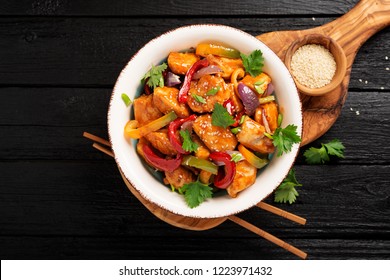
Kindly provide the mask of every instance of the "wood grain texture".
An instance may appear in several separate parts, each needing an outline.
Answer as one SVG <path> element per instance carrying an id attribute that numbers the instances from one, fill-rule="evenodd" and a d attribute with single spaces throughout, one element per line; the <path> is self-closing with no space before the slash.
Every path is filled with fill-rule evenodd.
<path id="1" fill-rule="evenodd" d="M 243 30 L 253 35 L 257 35 L 271 31 L 292 29 L 296 30 L 312 28 L 329 22 L 335 18 L 323 18 L 313 21 L 311 17 L 306 18 L 166 18 L 162 20 L 158 18 L 114 18 L 109 20 L 102 18 L 8 18 L 0 18 L 0 86 L 21 85 L 25 86 L 32 85 L 102 87 L 112 88 L 121 70 L 134 53 L 151 39 L 173 28 L 189 24 L 204 23 L 213 23 L 229 25 Z M 379 90 L 382 86 L 388 90 L 390 86 L 389 79 L 383 79 L 389 76 L 390 72 L 386 70 L 388 63 L 384 57 L 390 53 L 390 29 L 385 29 L 377 34 L 363 46 L 353 66 L 350 87 L 373 90 Z M 358 79 L 368 80 L 369 84 L 361 83 Z"/>
<path id="2" fill-rule="evenodd" d="M 81 136 L 84 130 L 107 138 L 106 114 L 112 87 L 120 71 L 132 55 L 149 40 L 175 27 L 197 23 L 213 23 L 229 25 L 255 35 L 273 31 L 311 29 L 330 22 L 351 9 L 358 1 L 240 1 L 240 8 L 230 0 L 221 5 L 218 1 L 183 2 L 179 1 L 154 1 L 155 9 L 150 9 L 150 2 L 114 1 L 102 1 L 4 0 L 0 8 L 0 214 L 0 258 L 5 259 L 279 259 L 298 259 L 293 255 L 229 221 L 209 230 L 200 232 L 180 229 L 165 223 L 154 216 L 129 192 L 111 158 L 92 148 L 91 143 Z M 348 97 L 335 124 L 327 133 L 311 144 L 318 147 L 322 143 L 338 137 L 346 146 L 345 159 L 335 160 L 324 166 L 310 166 L 305 163 L 303 153 L 307 146 L 301 149 L 295 166 L 298 180 L 304 185 L 298 189 L 300 195 L 294 205 L 273 204 L 271 195 L 266 202 L 306 218 L 306 225 L 302 226 L 254 207 L 238 216 L 308 253 L 308 259 L 390 259 L 389 181 L 390 149 L 388 144 L 390 84 L 389 74 L 390 32 L 388 28 L 372 36 L 360 49 L 356 56 L 351 72 Z"/>
<path id="3" fill-rule="evenodd" d="M 192 236 L 192 231 L 181 231 L 157 219 L 130 193 L 119 175 L 114 161 L 77 162 L 65 161 L 20 161 L 0 163 L 2 179 L 0 185 L 1 189 L 0 204 L 3 213 L 0 217 L 0 224 L 7 225 L 0 228 L 0 235 L 16 235 L 20 236 L 43 235 L 53 235 L 110 236 L 123 235 L 136 236 L 142 233 L 145 238 L 175 236 L 179 231 L 182 236 Z M 280 238 L 371 238 L 375 236 L 385 238 L 390 232 L 390 190 L 388 186 L 388 165 L 377 165 L 363 166 L 332 165 L 328 166 L 296 166 L 296 176 L 303 186 L 298 189 L 300 195 L 294 205 L 273 204 L 271 196 L 265 201 L 288 211 L 307 218 L 307 224 L 302 226 L 257 208 L 248 210 L 238 216 L 274 234 Z M 218 232 L 217 236 L 234 237 L 237 233 L 235 227 Z M 241 238 L 253 237 L 250 232 L 240 231 Z M 215 231 L 205 231 L 204 236 L 215 236 Z M 17 170 L 22 176 L 14 176 L 13 170 Z"/>
<path id="4" fill-rule="evenodd" d="M 243 16 L 254 15 L 268 15 L 317 14 L 343 14 L 351 8 L 358 0 L 340 1 L 325 1 L 317 0 L 308 2 L 301 0 L 292 2 L 287 0 L 281 0 L 276 4 L 271 5 L 269 1 L 261 0 L 257 1 L 243 0 L 238 3 L 232 0 L 216 1 L 200 0 L 195 2 L 183 1 L 169 1 L 163 0 L 141 1 L 135 2 L 123 0 L 111 1 L 99 1 L 99 5 L 93 0 L 76 1 L 40 0 L 20 0 L 16 2 L 11 0 L 3 0 L 0 9 L 0 15 L 33 15 L 56 16 L 60 15 L 71 16 L 75 15 L 102 16 L 183 16 L 228 15 L 239 15 Z"/>

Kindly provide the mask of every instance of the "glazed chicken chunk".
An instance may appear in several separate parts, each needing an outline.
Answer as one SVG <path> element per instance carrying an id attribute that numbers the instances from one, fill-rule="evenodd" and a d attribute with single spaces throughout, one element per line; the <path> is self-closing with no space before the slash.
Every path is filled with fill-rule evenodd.
<path id="1" fill-rule="evenodd" d="M 237 194 L 242 191 L 254 184 L 254 183 L 256 179 L 257 168 L 255 167 L 245 160 L 241 161 L 236 164 L 236 173 L 233 180 L 232 184 L 228 186 L 227 191 L 230 196 L 234 198 L 237 197 Z"/>
<path id="2" fill-rule="evenodd" d="M 178 102 L 178 97 L 179 89 L 172 87 L 157 87 L 153 93 L 153 102 L 156 108 L 157 107 L 164 115 L 172 111 L 176 113 L 178 117 L 183 118 L 188 117 L 190 113 L 186 105 Z"/>
<path id="3" fill-rule="evenodd" d="M 234 150 L 237 144 L 237 140 L 234 134 L 227 128 L 226 129 L 222 127 L 212 125 L 212 119 L 210 114 L 206 114 L 198 117 L 193 124 L 193 128 L 195 132 L 200 138 L 210 151 L 214 152 L 215 151 L 221 151 Z"/>
<path id="4" fill-rule="evenodd" d="M 274 147 L 270 139 L 264 135 L 265 130 L 264 126 L 256 122 L 250 118 L 246 117 L 241 127 L 241 131 L 236 135 L 239 142 L 245 146 L 255 151 L 266 154 L 274 152 Z"/>
<path id="5" fill-rule="evenodd" d="M 188 103 L 189 107 L 195 112 L 199 113 L 203 113 L 212 112 L 214 108 L 215 103 L 223 104 L 231 96 L 233 89 L 232 85 L 228 86 L 222 78 L 217 76 L 209 75 L 205 75 L 197 81 L 193 81 L 189 90 Z M 195 99 L 200 96 L 205 102 L 200 102 Z"/>

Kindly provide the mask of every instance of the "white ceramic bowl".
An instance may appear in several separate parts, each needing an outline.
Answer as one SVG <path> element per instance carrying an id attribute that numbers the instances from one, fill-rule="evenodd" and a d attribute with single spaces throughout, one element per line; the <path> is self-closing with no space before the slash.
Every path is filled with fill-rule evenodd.
<path id="1" fill-rule="evenodd" d="M 263 70 L 271 76 L 275 89 L 277 101 L 284 115 L 282 127 L 292 124 L 298 125 L 298 134 L 302 133 L 302 120 L 301 105 L 294 81 L 286 67 L 273 51 L 256 38 L 240 30 L 227 26 L 206 24 L 181 27 L 165 33 L 149 42 L 134 55 L 120 74 L 114 88 L 111 98 L 108 114 L 108 127 L 110 140 L 117 164 L 127 179 L 143 197 L 159 206 L 176 214 L 199 218 L 212 218 L 232 215 L 252 207 L 273 192 L 283 180 L 292 166 L 298 152 L 299 145 L 295 144 L 290 152 L 280 157 L 274 156 L 266 168 L 259 172 L 255 184 L 239 194 L 237 198 L 231 198 L 227 195 L 219 196 L 208 200 L 197 207 L 192 209 L 187 206 L 182 195 L 171 191 L 169 187 L 163 185 L 145 165 L 136 152 L 136 141 L 127 141 L 123 134 L 124 126 L 129 119 L 132 111 L 132 107 L 126 107 L 121 97 L 121 93 L 126 93 L 132 100 L 141 94 L 141 85 L 140 80 L 152 65 L 157 65 L 167 58 L 170 51 L 180 51 L 195 47 L 198 43 L 211 41 L 224 43 L 246 54 L 258 49 L 262 51 L 265 63 Z"/>

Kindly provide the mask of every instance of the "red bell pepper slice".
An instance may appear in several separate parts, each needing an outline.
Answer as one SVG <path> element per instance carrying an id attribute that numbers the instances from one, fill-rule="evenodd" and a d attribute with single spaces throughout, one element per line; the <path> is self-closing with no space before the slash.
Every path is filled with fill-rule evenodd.
<path id="1" fill-rule="evenodd" d="M 214 185 L 218 188 L 222 189 L 226 189 L 233 181 L 236 171 L 236 166 L 235 162 L 231 161 L 231 156 L 228 154 L 224 152 L 212 152 L 209 157 L 213 160 L 222 162 L 225 164 L 223 170 L 221 167 L 219 170 L 217 175 L 215 176 L 214 181 Z"/>
<path id="2" fill-rule="evenodd" d="M 197 117 L 196 113 L 186 118 L 178 119 L 177 119 L 171 122 L 168 127 L 168 137 L 170 142 L 177 152 L 181 154 L 189 154 L 189 152 L 185 151 L 182 147 L 182 142 L 177 132 L 180 127 L 186 122 L 189 121 L 194 121 Z"/>
<path id="3" fill-rule="evenodd" d="M 155 168 L 159 170 L 164 171 L 172 172 L 178 168 L 181 164 L 182 160 L 182 155 L 178 153 L 175 159 L 166 159 L 159 156 L 155 153 L 149 145 L 145 144 L 142 147 L 142 148 L 144 155 L 146 161 Z"/>
<path id="4" fill-rule="evenodd" d="M 225 107 L 230 115 L 233 115 L 235 107 L 234 109 L 234 106 L 233 101 L 230 99 L 226 100 L 223 104 L 223 107 Z"/>
<path id="5" fill-rule="evenodd" d="M 204 67 L 208 66 L 209 64 L 208 60 L 204 59 L 198 61 L 191 66 L 191 67 L 187 72 L 184 79 L 183 84 L 179 92 L 178 97 L 178 101 L 181 103 L 186 103 L 188 98 L 188 93 L 189 91 L 192 78 L 195 72 Z"/>

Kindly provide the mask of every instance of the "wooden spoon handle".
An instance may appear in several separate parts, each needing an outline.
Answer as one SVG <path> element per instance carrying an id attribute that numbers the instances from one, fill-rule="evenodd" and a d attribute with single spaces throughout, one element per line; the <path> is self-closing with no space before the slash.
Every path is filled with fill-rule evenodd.
<path id="1" fill-rule="evenodd" d="M 347 13 L 339 18 L 321 27 L 324 34 L 329 36 L 340 44 L 348 57 L 348 54 L 354 55 L 363 43 L 375 33 L 389 25 L 390 25 L 390 0 L 362 0 L 352 9 Z"/>

